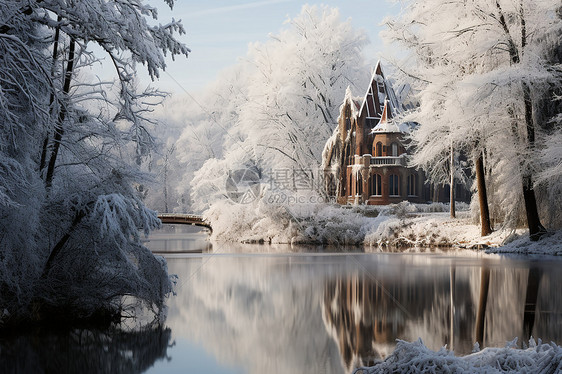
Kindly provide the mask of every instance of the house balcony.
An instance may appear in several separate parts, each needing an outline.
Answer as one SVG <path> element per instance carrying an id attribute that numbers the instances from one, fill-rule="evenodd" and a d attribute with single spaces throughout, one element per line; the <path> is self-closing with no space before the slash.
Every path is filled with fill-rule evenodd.
<path id="1" fill-rule="evenodd" d="M 405 157 L 401 156 L 397 157 L 372 157 L 370 160 L 370 165 L 374 167 L 385 166 L 406 166 L 406 162 Z"/>

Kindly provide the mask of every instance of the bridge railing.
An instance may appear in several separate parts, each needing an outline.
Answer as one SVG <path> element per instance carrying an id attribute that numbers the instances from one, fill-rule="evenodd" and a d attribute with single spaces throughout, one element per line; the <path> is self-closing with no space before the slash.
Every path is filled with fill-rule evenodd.
<path id="1" fill-rule="evenodd" d="M 163 223 L 174 224 L 184 224 L 200 226 L 208 228 L 212 231 L 212 228 L 209 222 L 205 221 L 203 217 L 198 215 L 188 214 L 163 213 L 162 213 L 158 213 L 158 217 Z"/>
<path id="2" fill-rule="evenodd" d="M 169 218 L 182 218 L 198 220 L 203 220 L 203 217 L 199 215 L 191 214 L 171 213 L 158 213 L 158 217 Z"/>

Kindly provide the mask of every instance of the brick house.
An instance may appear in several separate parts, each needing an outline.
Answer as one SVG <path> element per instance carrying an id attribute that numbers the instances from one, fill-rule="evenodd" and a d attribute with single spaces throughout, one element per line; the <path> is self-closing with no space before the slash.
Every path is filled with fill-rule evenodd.
<path id="1" fill-rule="evenodd" d="M 448 202 L 448 187 L 439 189 L 432 188 L 426 184 L 424 172 L 407 166 L 407 151 L 405 147 L 405 136 L 417 123 L 401 123 L 395 120 L 400 113 L 415 106 L 411 103 L 400 102 L 390 82 L 386 78 L 379 62 L 374 71 L 365 95 L 358 98 L 352 96 L 349 87 L 340 110 L 337 128 L 326 144 L 323 154 L 323 165 L 328 195 L 335 197 L 339 204 L 357 204 L 384 205 L 406 201 L 417 203 L 423 203 L 431 200 Z"/>

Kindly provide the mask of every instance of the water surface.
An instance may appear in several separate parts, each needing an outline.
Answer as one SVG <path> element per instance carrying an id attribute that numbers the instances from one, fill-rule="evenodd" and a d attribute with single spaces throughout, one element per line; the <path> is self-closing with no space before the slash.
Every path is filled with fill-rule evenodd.
<path id="1" fill-rule="evenodd" d="M 149 373 L 171 372 L 199 361 L 207 372 L 228 373 L 344 373 L 387 356 L 395 348 L 397 338 L 411 341 L 420 337 L 432 350 L 445 346 L 460 354 L 470 353 L 478 339 L 483 346 L 503 346 L 518 336 L 520 344 L 532 336 L 548 341 L 562 342 L 562 295 L 558 290 L 562 283 L 561 260 L 549 258 L 510 258 L 466 252 L 426 253 L 347 253 L 327 252 L 314 248 L 312 252 L 302 253 L 297 247 L 241 246 L 219 243 L 199 254 L 173 253 L 166 255 L 170 272 L 178 275 L 177 296 L 170 299 L 167 323 L 176 345 L 168 349 L 169 361 L 158 361 Z"/>
<path id="2" fill-rule="evenodd" d="M 531 336 L 562 344 L 562 261 L 557 258 L 522 258 L 491 256 L 476 252 L 412 253 L 366 253 L 356 248 L 350 254 L 335 248 L 210 244 L 206 234 L 185 226 L 168 226 L 153 235 L 147 245 L 167 259 L 169 272 L 177 275 L 176 295 L 168 299 L 168 317 L 164 326 L 151 326 L 131 332 L 76 329 L 68 331 L 47 330 L 0 337 L 0 373 L 40 372 L 123 373 L 350 373 L 355 368 L 385 357 L 393 351 L 397 338 L 411 341 L 421 338 L 432 350 L 445 346 L 459 354 L 470 354 L 477 339 L 484 346 L 502 346 L 517 337 L 520 345 Z"/>

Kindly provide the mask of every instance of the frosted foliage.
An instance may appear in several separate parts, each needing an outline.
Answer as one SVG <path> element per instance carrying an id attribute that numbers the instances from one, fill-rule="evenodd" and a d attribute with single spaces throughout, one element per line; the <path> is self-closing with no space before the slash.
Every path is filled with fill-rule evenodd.
<path id="1" fill-rule="evenodd" d="M 559 128 L 550 136 L 545 137 L 544 142 L 544 147 L 540 152 L 540 156 L 541 160 L 546 166 L 542 172 L 538 175 L 537 182 L 542 182 L 547 181 L 554 187 L 558 187 L 558 192 L 562 192 L 559 189 L 562 185 L 556 182 L 562 178 L 562 128 Z"/>
<path id="2" fill-rule="evenodd" d="M 456 357 L 454 353 L 443 348 L 436 352 L 429 349 L 419 340 L 411 343 L 399 340 L 396 348 L 392 355 L 382 362 L 376 364 L 371 368 L 366 368 L 362 371 L 369 374 L 384 373 L 410 373 L 414 372 L 435 373 L 451 372 L 456 373 L 526 373 L 546 372 L 550 373 L 557 372 L 562 369 L 562 348 L 553 343 L 549 344 L 537 343 L 531 338 L 528 349 L 521 349 L 513 348 L 509 342 L 505 348 L 487 348 L 481 351 L 462 357 Z"/>
<path id="3" fill-rule="evenodd" d="M 249 79 L 248 66 L 239 64 L 221 73 L 216 81 L 207 88 L 195 101 L 190 98 L 183 98 L 181 103 L 174 100 L 166 104 L 167 108 L 166 113 L 160 115 L 166 122 L 179 123 L 183 130 L 176 142 L 177 152 L 175 156 L 179 163 L 178 167 L 173 170 L 180 181 L 176 187 L 179 194 L 189 196 L 192 188 L 191 183 L 197 170 L 201 169 L 207 160 L 218 160 L 224 158 L 224 151 L 240 142 L 240 136 L 234 132 L 233 128 L 238 121 L 241 108 L 247 101 L 247 86 Z M 191 211 L 199 208 L 199 199 L 193 199 L 197 206 L 185 205 L 178 207 L 184 211 Z M 173 113 L 171 119 L 169 113 Z"/>
<path id="4" fill-rule="evenodd" d="M 138 240 L 139 236 L 138 232 L 138 228 L 143 228 L 146 236 L 151 228 L 159 227 L 159 221 L 155 216 L 154 212 L 147 210 L 142 204 L 140 200 L 128 199 L 121 194 L 99 195 L 89 218 L 95 222 L 99 222 L 100 228 L 100 233 L 102 237 L 114 237 L 119 242 L 127 242 L 131 236 Z"/>
<path id="5" fill-rule="evenodd" d="M 163 298 L 172 290 L 165 263 L 141 245 L 141 235 L 160 225 L 155 212 L 144 207 L 139 188 L 145 177 L 139 166 L 148 156 L 153 140 L 150 130 L 154 125 L 146 116 L 163 95 L 150 90 L 139 95 L 134 87 L 135 64 L 143 63 L 154 78 L 165 66 L 165 55 L 187 55 L 189 50 L 173 37 L 184 30 L 175 20 L 165 26 L 150 26 L 148 19 L 156 17 L 156 10 L 140 0 L 110 1 L 79 1 L 45 0 L 28 2 L 0 0 L 0 166 L 0 325 L 61 320 L 67 322 L 94 317 L 119 317 L 126 305 L 143 304 L 160 316 Z M 112 64 L 118 82 L 114 85 L 88 81 L 84 73 L 99 57 L 86 48 L 93 44 L 99 45 L 97 50 Z"/>
<path id="6" fill-rule="evenodd" d="M 154 78 L 159 76 L 159 71 L 165 68 L 164 56 L 169 53 L 173 57 L 177 55 L 187 55 L 189 49 L 173 38 L 174 33 L 185 33 L 182 24 L 173 20 L 166 25 L 151 26 L 145 17 L 156 19 L 157 14 L 156 9 L 140 0 L 110 1 L 101 0 L 75 1 L 70 4 L 62 0 L 43 0 L 41 1 L 31 1 L 43 10 L 55 10 L 60 9 L 65 19 L 68 19 L 72 27 L 63 24 L 62 29 L 68 35 L 89 40 L 97 43 L 114 57 L 118 59 L 122 52 L 129 51 L 133 60 L 146 66 L 150 75 Z M 54 26 L 56 21 L 47 17 L 43 22 L 50 26 Z"/>
<path id="7" fill-rule="evenodd" d="M 405 119 L 422 123 L 411 135 L 415 152 L 413 163 L 427 171 L 429 178 L 442 184 L 447 178 L 450 147 L 463 152 L 471 160 L 485 149 L 486 172 L 491 176 L 493 188 L 488 188 L 494 219 L 514 226 L 521 215 L 522 188 L 523 178 L 529 180 L 540 167 L 534 147 L 527 133 L 525 97 L 528 88 L 533 111 L 535 133 L 538 139 L 548 128 L 537 119 L 549 113 L 540 113 L 541 101 L 549 102 L 554 98 L 552 87 L 561 87 L 560 61 L 554 62 L 550 56 L 561 44 L 562 20 L 557 12 L 560 3 L 556 0 L 514 2 L 509 0 L 489 1 L 476 0 L 466 1 L 411 1 L 400 17 L 387 20 L 388 29 L 383 33 L 386 40 L 406 47 L 410 53 L 400 64 L 402 69 L 408 73 L 413 87 L 419 94 L 420 107 L 410 113 Z"/>
<path id="8" fill-rule="evenodd" d="M 226 199 L 225 192 L 226 181 L 228 176 L 227 172 L 229 169 L 228 163 L 224 160 L 210 159 L 204 163 L 201 171 L 197 172 L 191 183 L 193 189 L 192 196 L 193 204 L 192 208 L 196 211 L 202 211 L 204 210 L 213 203 Z"/>
<path id="9" fill-rule="evenodd" d="M 25 164 L 19 164 L 16 160 L 0 156 L 0 191 L 0 197 L 0 216 L 2 221 L 0 225 L 0 292 L 6 297 L 19 297 L 22 303 L 28 302 L 32 296 L 33 288 L 33 280 L 39 276 L 39 271 L 42 261 L 41 255 L 38 251 L 34 251 L 38 239 L 37 232 L 30 232 L 29 228 L 38 227 L 40 222 L 40 210 L 43 199 L 40 180 L 29 172 L 30 168 Z M 14 243 L 17 243 L 17 248 L 14 248 Z"/>
<path id="10" fill-rule="evenodd" d="M 544 145 L 539 152 L 539 162 L 542 167 L 537 176 L 537 184 L 547 192 L 545 194 L 548 199 L 544 204 L 551 204 L 556 207 L 562 206 L 562 129 L 559 128 L 550 135 L 543 138 Z M 559 213 L 559 209 L 544 209 L 550 212 L 548 219 L 551 225 L 562 226 L 562 218 Z M 558 116 L 558 122 L 562 124 L 562 116 Z"/>

